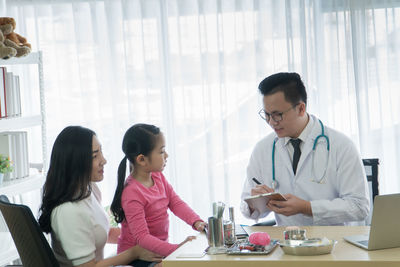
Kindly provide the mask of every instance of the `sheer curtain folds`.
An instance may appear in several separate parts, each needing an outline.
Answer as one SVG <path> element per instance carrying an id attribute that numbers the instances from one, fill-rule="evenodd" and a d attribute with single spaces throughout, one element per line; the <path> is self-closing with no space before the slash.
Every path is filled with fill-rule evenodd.
<path id="1" fill-rule="evenodd" d="M 381 162 L 380 171 L 380 193 L 400 192 L 400 142 L 398 137 L 400 129 L 400 65 L 400 1 L 351 1 L 317 0 L 313 1 L 233 0 L 176 0 L 42 1 L 1 0 L 1 16 L 11 16 L 17 19 L 17 32 L 27 37 L 34 49 L 43 51 L 45 76 L 49 148 L 60 130 L 67 125 L 78 124 L 94 129 L 102 143 L 107 161 L 105 180 L 102 184 L 105 200 L 111 200 L 116 182 L 116 169 L 122 157 L 121 148 L 122 136 L 128 127 L 139 121 L 159 125 L 167 137 L 167 150 L 170 156 L 165 174 L 180 196 L 205 219 L 211 215 L 211 202 L 220 200 L 239 209 L 240 194 L 249 156 L 256 142 L 272 130 L 256 114 L 262 106 L 262 99 L 257 90 L 258 83 L 265 77 L 278 71 L 295 71 L 301 74 L 308 89 L 309 97 L 308 110 L 321 118 L 324 123 L 345 133 L 357 144 L 363 158 L 379 158 Z M 190 229 L 182 232 L 182 223 L 174 219 L 172 224 L 171 241 L 180 242 Z M 238 221 L 245 222 L 236 211 Z"/>

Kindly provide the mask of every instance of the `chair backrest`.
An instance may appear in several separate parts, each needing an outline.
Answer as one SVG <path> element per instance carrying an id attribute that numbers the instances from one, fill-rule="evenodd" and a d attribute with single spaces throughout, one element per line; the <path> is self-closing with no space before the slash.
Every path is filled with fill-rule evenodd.
<path id="1" fill-rule="evenodd" d="M 0 195 L 0 201 L 1 201 L 9 203 L 9 200 L 7 196 L 5 195 Z"/>
<path id="2" fill-rule="evenodd" d="M 6 222 L 16 247 L 21 260 L 24 267 L 58 267 L 59 265 L 52 250 L 31 211 L 28 206 L 9 203 L 4 198 L 0 198 L 0 209 Z"/>
<path id="3" fill-rule="evenodd" d="M 377 158 L 374 158 L 370 159 L 363 159 L 363 163 L 365 168 L 366 176 L 368 183 L 369 187 L 370 201 L 370 213 L 366 219 L 366 221 L 365 219 L 366 225 L 370 225 L 372 216 L 373 207 L 373 203 L 376 195 L 379 195 L 379 190 L 378 171 L 379 159 Z"/>

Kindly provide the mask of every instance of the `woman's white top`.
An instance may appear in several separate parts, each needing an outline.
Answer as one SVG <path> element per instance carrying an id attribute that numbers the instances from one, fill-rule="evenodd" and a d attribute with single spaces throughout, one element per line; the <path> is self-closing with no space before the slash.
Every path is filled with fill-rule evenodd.
<path id="1" fill-rule="evenodd" d="M 103 259 L 103 250 L 107 240 L 109 229 L 109 222 L 106 214 L 100 203 L 101 199 L 100 191 L 96 185 L 92 182 L 92 192 L 90 196 L 82 200 L 75 202 L 67 202 L 58 206 L 52 211 L 51 218 L 51 224 L 52 230 L 51 234 L 52 242 L 52 247 L 56 257 L 61 266 L 76 266 L 90 261 L 94 259 L 97 261 Z"/>

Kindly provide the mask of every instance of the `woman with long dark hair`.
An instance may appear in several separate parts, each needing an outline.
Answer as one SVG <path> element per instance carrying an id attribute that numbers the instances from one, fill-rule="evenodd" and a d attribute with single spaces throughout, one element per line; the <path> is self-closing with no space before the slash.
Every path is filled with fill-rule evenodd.
<path id="1" fill-rule="evenodd" d="M 118 228 L 110 228 L 107 215 L 100 203 L 101 198 L 99 190 L 95 183 L 103 180 L 103 170 L 106 160 L 103 156 L 101 146 L 93 130 L 78 126 L 68 126 L 56 138 L 52 151 L 49 169 L 44 186 L 39 221 L 40 226 L 44 232 L 51 233 L 52 245 L 55 255 L 61 266 L 81 266 L 85 267 L 123 265 L 138 259 L 161 262 L 161 257 L 138 246 L 132 247 L 120 254 L 106 259 L 103 256 L 103 249 L 107 241 L 115 243 L 120 233 Z"/>

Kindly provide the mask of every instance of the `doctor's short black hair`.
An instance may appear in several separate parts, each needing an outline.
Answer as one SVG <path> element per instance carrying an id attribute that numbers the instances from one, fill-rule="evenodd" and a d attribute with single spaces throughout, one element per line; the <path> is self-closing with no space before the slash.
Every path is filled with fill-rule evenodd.
<path id="1" fill-rule="evenodd" d="M 258 88 L 260 92 L 263 96 L 270 95 L 280 91 L 284 93 L 285 99 L 292 104 L 296 104 L 302 101 L 307 105 L 307 95 L 305 87 L 303 82 L 299 74 L 294 72 L 291 73 L 287 72 L 281 72 L 269 76 L 260 83 Z"/>

